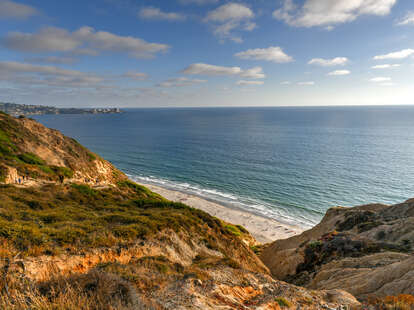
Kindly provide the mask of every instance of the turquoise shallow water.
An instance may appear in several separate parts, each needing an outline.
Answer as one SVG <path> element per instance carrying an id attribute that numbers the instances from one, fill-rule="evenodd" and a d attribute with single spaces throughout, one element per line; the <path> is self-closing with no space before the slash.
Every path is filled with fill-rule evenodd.
<path id="1" fill-rule="evenodd" d="M 373 202 L 394 203 L 414 197 L 414 107 L 391 107 L 234 108 L 172 109 L 131 109 L 122 114 L 94 115 L 51 115 L 35 116 L 38 120 L 47 126 L 61 130 L 110 161 L 134 179 L 194 194 L 286 222 L 308 227 L 317 223 L 329 207 L 337 205 L 349 206 Z"/>

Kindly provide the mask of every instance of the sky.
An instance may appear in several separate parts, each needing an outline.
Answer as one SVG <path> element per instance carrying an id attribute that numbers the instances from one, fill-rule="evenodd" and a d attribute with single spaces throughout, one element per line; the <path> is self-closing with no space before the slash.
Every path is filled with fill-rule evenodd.
<path id="1" fill-rule="evenodd" d="M 237 1 L 215 0 L 79 0 L 64 1 L 48 0 L 0 0 L 0 101 L 66 107 L 181 107 L 371 105 L 401 105 L 414 103 L 414 0 L 251 0 Z"/>

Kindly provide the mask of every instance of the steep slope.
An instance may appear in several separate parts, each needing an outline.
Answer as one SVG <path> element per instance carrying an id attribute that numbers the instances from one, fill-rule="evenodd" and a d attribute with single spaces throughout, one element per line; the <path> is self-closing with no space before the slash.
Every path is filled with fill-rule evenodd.
<path id="1" fill-rule="evenodd" d="M 16 119 L 1 113 L 0 118 L 0 161 L 3 181 L 0 185 L 0 309 L 175 309 L 273 309 L 301 307 L 305 309 L 328 308 L 359 304 L 352 295 L 339 290 L 312 291 L 272 279 L 267 268 L 250 248 L 253 239 L 243 227 L 235 226 L 180 203 L 173 203 L 130 181 L 110 164 L 74 141 L 29 119 Z M 13 179 L 24 177 L 24 184 L 16 185 Z"/>
<path id="2" fill-rule="evenodd" d="M 14 118 L 0 112 L 0 182 L 7 183 L 18 183 L 27 184 L 38 184 L 46 181 L 57 181 L 62 182 L 67 181 L 87 183 L 93 185 L 105 185 L 114 184 L 119 181 L 127 178 L 109 163 L 79 144 L 76 140 L 67 137 L 56 130 L 50 129 L 33 120 L 26 118 Z"/>
<path id="3" fill-rule="evenodd" d="M 330 209 L 320 224 L 300 235 L 284 240 L 275 241 L 264 249 L 261 255 L 261 259 L 270 270 L 275 278 L 284 280 L 313 289 L 328 289 L 341 288 L 362 299 L 402 294 L 414 294 L 414 256 L 413 252 L 414 238 L 414 200 L 409 200 L 404 203 L 390 206 L 377 204 L 367 205 L 351 208 L 343 208 L 339 207 Z"/>

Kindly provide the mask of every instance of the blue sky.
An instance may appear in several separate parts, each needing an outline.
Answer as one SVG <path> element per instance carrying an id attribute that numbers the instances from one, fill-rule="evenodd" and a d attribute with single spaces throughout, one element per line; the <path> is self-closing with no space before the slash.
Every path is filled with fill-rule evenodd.
<path id="1" fill-rule="evenodd" d="M 355 105 L 414 104 L 414 0 L 256 0 L 236 1 L 214 0 L 114 0 L 66 1 L 44 0 L 40 1 L 0 0 L 0 101 L 10 101 L 19 103 L 85 107 L 98 106 L 140 107 L 235 106 Z"/>

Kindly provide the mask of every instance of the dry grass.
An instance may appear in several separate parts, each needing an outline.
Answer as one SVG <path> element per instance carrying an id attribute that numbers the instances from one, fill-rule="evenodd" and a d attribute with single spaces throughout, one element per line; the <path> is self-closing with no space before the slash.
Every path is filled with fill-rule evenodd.
<path id="1" fill-rule="evenodd" d="M 0 309 L 9 310 L 19 310 L 23 309 L 38 310 L 110 310 L 157 309 L 156 305 L 151 305 L 143 301 L 132 286 L 118 276 L 94 270 L 86 274 L 78 274 L 67 277 L 62 277 L 41 283 L 33 283 L 28 280 L 15 274 L 10 274 L 1 280 L 0 285 L 1 290 L 0 297 Z M 6 291 L 4 281 L 7 281 L 8 286 Z"/>
<path id="2" fill-rule="evenodd" d="M 373 298 L 369 300 L 366 306 L 369 307 L 369 306 L 376 307 L 373 309 L 384 310 L 413 310 L 414 308 L 414 297 L 413 295 L 405 294 L 401 294 L 397 296 L 387 296 L 383 298 Z"/>

